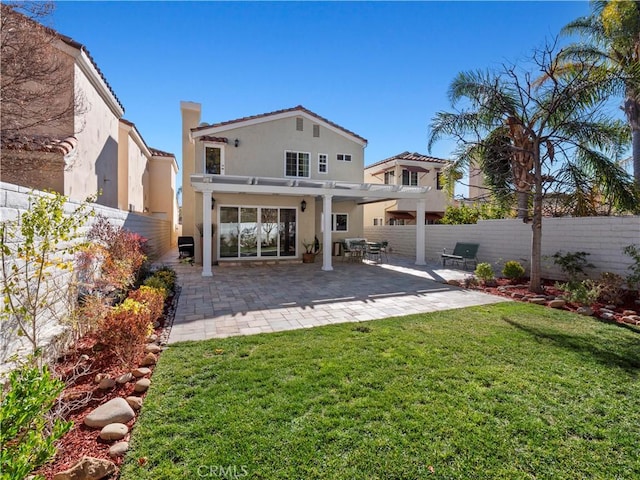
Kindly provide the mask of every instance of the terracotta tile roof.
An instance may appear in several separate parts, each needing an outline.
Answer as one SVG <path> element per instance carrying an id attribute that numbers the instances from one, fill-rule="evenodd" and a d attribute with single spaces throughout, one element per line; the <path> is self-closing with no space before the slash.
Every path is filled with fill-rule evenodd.
<path id="1" fill-rule="evenodd" d="M 413 153 L 406 151 L 401 153 L 383 160 L 381 160 L 365 167 L 365 169 L 381 165 L 387 162 L 400 160 L 417 161 L 435 163 L 439 163 L 445 165 L 451 163 L 450 161 L 438 158 L 420 154 L 415 152 Z"/>
<path id="2" fill-rule="evenodd" d="M 58 38 L 63 42 L 72 47 L 85 53 L 92 64 L 104 82 L 106 86 L 115 99 L 124 112 L 124 107 L 120 101 L 101 70 L 100 69 L 88 50 L 84 45 L 67 36 L 60 33 L 52 28 L 42 24 L 17 11 L 12 9 L 12 13 L 22 16 L 28 21 L 38 26 Z M 4 10 L 2 14 L 6 14 Z"/>
<path id="3" fill-rule="evenodd" d="M 313 112 L 300 105 L 298 106 L 266 113 L 244 117 L 236 119 L 213 124 L 196 127 L 191 129 L 192 132 L 195 132 L 208 129 L 208 128 L 225 126 L 256 119 L 258 119 L 281 114 L 299 111 L 303 112 L 348 134 L 359 139 L 364 142 L 369 143 L 366 139 L 347 129 Z"/>
<path id="4" fill-rule="evenodd" d="M 44 136 L 18 136 L 20 137 L 2 138 L 1 145 L 2 149 L 21 151 L 44 152 L 57 153 L 67 155 L 75 149 L 78 143 L 77 139 L 71 136 L 61 139 Z"/>
<path id="5" fill-rule="evenodd" d="M 154 156 L 171 157 L 175 158 L 175 156 L 173 153 L 167 152 L 153 148 L 149 147 L 149 149 L 152 155 Z"/>

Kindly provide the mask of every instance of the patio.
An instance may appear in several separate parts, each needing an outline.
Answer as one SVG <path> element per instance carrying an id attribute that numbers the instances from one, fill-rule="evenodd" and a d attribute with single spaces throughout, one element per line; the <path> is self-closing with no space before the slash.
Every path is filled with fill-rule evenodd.
<path id="1" fill-rule="evenodd" d="M 323 271 L 321 262 L 310 264 L 295 263 L 230 265 L 213 266 L 213 277 L 202 277 L 200 266 L 179 262 L 177 250 L 172 250 L 156 263 L 174 267 L 177 273 L 181 291 L 174 321 L 169 338 L 169 343 L 291 330 L 345 322 L 359 322 L 396 316 L 501 302 L 504 298 L 458 288 L 442 283 L 447 280 L 463 278 L 470 273 L 434 265 L 416 266 L 411 258 L 391 255 L 386 263 L 347 263 L 335 256 L 334 271 Z"/>

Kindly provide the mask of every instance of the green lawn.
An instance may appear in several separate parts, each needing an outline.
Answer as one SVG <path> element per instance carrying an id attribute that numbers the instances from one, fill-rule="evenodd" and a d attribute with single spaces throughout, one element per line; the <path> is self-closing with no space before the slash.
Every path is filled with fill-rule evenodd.
<path id="1" fill-rule="evenodd" d="M 622 479 L 640 478 L 640 334 L 633 330 L 551 309 L 514 302 L 459 310 L 264 335 L 179 344 L 164 352 L 153 376 L 151 388 L 133 432 L 132 449 L 124 462 L 122 479 L 246 478 L 263 479 Z"/>

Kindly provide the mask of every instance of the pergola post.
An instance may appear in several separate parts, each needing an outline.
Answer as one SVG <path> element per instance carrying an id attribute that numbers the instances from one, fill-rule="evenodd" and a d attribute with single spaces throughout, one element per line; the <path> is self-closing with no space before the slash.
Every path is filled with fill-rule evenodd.
<path id="1" fill-rule="evenodd" d="M 333 271 L 332 262 L 332 233 L 331 229 L 332 203 L 332 194 L 323 194 L 323 212 L 324 216 L 323 221 L 323 260 L 322 271 Z"/>
<path id="2" fill-rule="evenodd" d="M 425 199 L 418 199 L 416 207 L 416 258 L 415 265 L 420 265 L 418 266 L 426 265 L 425 258 Z"/>
<path id="3" fill-rule="evenodd" d="M 203 202 L 202 206 L 203 214 L 203 223 L 202 227 L 203 233 L 202 242 L 203 246 L 202 257 L 203 266 L 202 273 L 203 278 L 212 276 L 212 272 L 211 265 L 212 261 L 211 256 L 211 242 L 212 234 L 211 227 L 212 229 L 211 220 L 211 203 L 212 193 L 204 190 L 202 196 Z"/>

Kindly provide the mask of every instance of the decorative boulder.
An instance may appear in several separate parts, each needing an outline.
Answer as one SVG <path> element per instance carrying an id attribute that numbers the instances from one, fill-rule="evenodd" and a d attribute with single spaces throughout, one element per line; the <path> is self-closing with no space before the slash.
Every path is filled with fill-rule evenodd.
<path id="1" fill-rule="evenodd" d="M 132 373 L 129 372 L 120 376 L 116 379 L 116 382 L 119 384 L 125 384 L 133 380 L 134 377 Z"/>
<path id="2" fill-rule="evenodd" d="M 115 386 L 116 382 L 115 380 L 109 377 L 104 377 L 99 383 L 98 388 L 102 390 L 107 390 L 111 389 Z"/>
<path id="3" fill-rule="evenodd" d="M 156 354 L 161 352 L 163 350 L 162 349 L 159 345 L 155 344 L 151 343 L 153 344 L 147 344 L 145 347 L 145 352 L 150 353 Z"/>
<path id="4" fill-rule="evenodd" d="M 85 456 L 80 460 L 74 466 L 64 471 L 55 474 L 53 478 L 55 480 L 99 480 L 115 472 L 116 468 L 115 464 L 112 461 Z"/>
<path id="5" fill-rule="evenodd" d="M 156 364 L 157 362 L 157 356 L 152 353 L 147 353 L 147 354 L 143 359 L 141 363 L 142 368 L 143 367 L 148 367 Z"/>
<path id="6" fill-rule="evenodd" d="M 134 388 L 134 392 L 139 393 L 145 392 L 149 387 L 151 382 L 148 378 L 143 378 L 139 380 L 135 384 Z"/>
<path id="7" fill-rule="evenodd" d="M 143 401 L 141 397 L 133 396 L 129 396 L 125 399 L 132 409 L 136 410 L 140 410 L 142 406 Z"/>
<path id="8" fill-rule="evenodd" d="M 554 299 L 550 301 L 549 300 L 548 306 L 552 308 L 563 308 L 566 304 L 565 300 L 559 299 Z"/>
<path id="9" fill-rule="evenodd" d="M 129 447 L 129 443 L 125 441 L 120 442 L 116 443 L 110 447 L 109 452 L 110 457 L 114 458 L 122 456 L 127 452 Z"/>
<path id="10" fill-rule="evenodd" d="M 132 375 L 137 378 L 140 378 L 151 373 L 152 372 L 150 368 L 144 367 L 141 367 L 137 368 L 132 371 Z"/>
<path id="11" fill-rule="evenodd" d="M 104 440 L 120 440 L 126 436 L 130 429 L 125 424 L 121 423 L 113 423 L 107 425 L 103 427 L 99 435 L 100 438 Z"/>
<path id="12" fill-rule="evenodd" d="M 94 410 L 85 418 L 84 422 L 87 426 L 95 428 L 101 428 L 112 423 L 124 423 L 128 422 L 135 417 L 135 413 L 126 401 L 125 399 L 119 397 L 113 399 L 98 407 Z"/>

